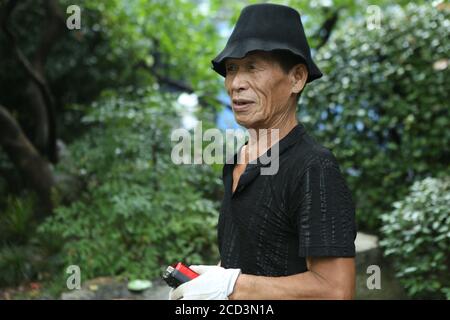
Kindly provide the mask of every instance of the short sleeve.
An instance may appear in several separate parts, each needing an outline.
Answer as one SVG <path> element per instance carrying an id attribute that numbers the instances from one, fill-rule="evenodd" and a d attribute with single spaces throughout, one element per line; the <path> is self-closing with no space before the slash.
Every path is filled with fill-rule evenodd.
<path id="1" fill-rule="evenodd" d="M 325 156 L 317 156 L 311 160 L 299 176 L 295 178 L 293 192 L 291 196 L 292 209 L 291 214 L 299 240 L 299 257 L 313 256 L 322 257 L 355 257 L 355 248 L 354 241 L 356 237 L 355 210 L 350 191 L 342 175 L 336 160 L 331 153 Z"/>

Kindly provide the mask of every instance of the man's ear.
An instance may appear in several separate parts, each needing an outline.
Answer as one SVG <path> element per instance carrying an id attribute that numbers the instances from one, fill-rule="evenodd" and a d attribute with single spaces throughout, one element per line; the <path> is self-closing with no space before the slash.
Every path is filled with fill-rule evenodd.
<path id="1" fill-rule="evenodd" d="M 292 93 L 296 94 L 302 91 L 306 83 L 308 76 L 308 71 L 305 64 L 297 64 L 291 69 L 290 73 L 292 88 Z"/>

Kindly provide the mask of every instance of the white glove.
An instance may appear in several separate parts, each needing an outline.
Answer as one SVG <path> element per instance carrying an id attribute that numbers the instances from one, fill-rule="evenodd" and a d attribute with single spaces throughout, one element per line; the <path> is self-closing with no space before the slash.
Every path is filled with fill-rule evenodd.
<path id="1" fill-rule="evenodd" d="M 226 269 L 218 266 L 198 265 L 192 265 L 189 268 L 201 275 L 196 278 L 181 285 L 175 289 L 170 291 L 169 296 L 169 300 L 228 300 L 228 296 L 233 292 L 235 283 L 242 270 L 240 269 Z"/>

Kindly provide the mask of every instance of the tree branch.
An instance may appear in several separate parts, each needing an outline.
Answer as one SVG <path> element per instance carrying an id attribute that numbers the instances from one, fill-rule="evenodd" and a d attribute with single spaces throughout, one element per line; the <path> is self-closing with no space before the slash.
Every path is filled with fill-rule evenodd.
<path id="1" fill-rule="evenodd" d="M 24 69 L 42 96 L 44 103 L 45 110 L 48 122 L 48 136 L 44 142 L 46 146 L 46 152 L 51 162 L 56 163 L 58 159 L 57 155 L 56 140 L 56 115 L 54 98 L 44 76 L 45 72 L 45 61 L 53 45 L 62 33 L 64 29 L 59 27 L 64 25 L 64 19 L 61 11 L 60 11 L 56 0 L 45 0 L 46 9 L 49 18 L 39 46 L 35 53 L 33 65 L 27 58 L 17 44 L 17 40 L 14 34 L 9 27 L 9 21 L 12 13 L 16 7 L 18 2 L 17 0 L 10 0 L 6 5 L 1 16 L 2 24 L 2 28 L 6 36 L 10 43 L 14 53 L 20 64 Z M 31 87 L 28 91 L 32 93 L 37 91 Z"/>
<path id="2" fill-rule="evenodd" d="M 190 94 L 195 93 L 195 89 L 191 86 L 179 80 L 173 79 L 159 74 L 156 68 L 147 66 L 144 61 L 140 61 L 140 62 L 134 65 L 134 68 L 141 68 L 150 71 L 153 76 L 155 77 L 158 82 L 166 85 L 181 92 L 186 92 Z M 216 103 L 223 104 L 220 100 L 214 97 L 210 96 L 199 96 L 199 103 L 204 106 L 208 106 L 207 101 L 211 101 Z"/>
<path id="3" fill-rule="evenodd" d="M 2 28 L 9 41 L 16 56 L 20 63 L 27 73 L 32 79 L 39 87 L 45 87 L 45 81 L 38 72 L 35 71 L 32 65 L 26 57 L 18 46 L 16 37 L 9 28 L 8 23 L 9 23 L 9 19 L 18 2 L 17 0 L 10 0 L 6 5 L 1 16 Z"/>
<path id="4" fill-rule="evenodd" d="M 34 55 L 34 60 L 33 64 L 37 70 L 38 69 L 41 74 L 44 74 L 45 63 L 48 56 L 52 48 L 60 37 L 64 32 L 67 28 L 64 28 L 65 24 L 64 17 L 63 13 L 59 7 L 57 1 L 53 0 L 45 0 L 45 6 L 47 14 L 45 28 L 45 30 L 42 35 L 40 43 Z"/>
<path id="5" fill-rule="evenodd" d="M 333 30 L 337 23 L 339 16 L 339 12 L 342 8 L 337 8 L 336 10 L 331 13 L 314 36 L 315 37 L 320 38 L 320 43 L 316 46 L 316 50 L 318 50 L 326 44 L 330 37 Z"/>

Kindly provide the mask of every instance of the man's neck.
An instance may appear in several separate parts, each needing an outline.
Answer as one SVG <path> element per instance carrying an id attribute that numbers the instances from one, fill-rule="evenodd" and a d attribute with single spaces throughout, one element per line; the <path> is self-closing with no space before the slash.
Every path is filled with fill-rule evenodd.
<path id="1" fill-rule="evenodd" d="M 281 117 L 276 121 L 264 128 L 249 128 L 249 140 L 247 145 L 242 148 L 241 152 L 241 156 L 247 157 L 245 163 L 247 163 L 254 160 L 262 155 L 275 144 L 286 136 L 298 123 L 295 112 L 293 112 L 283 117 Z"/>

